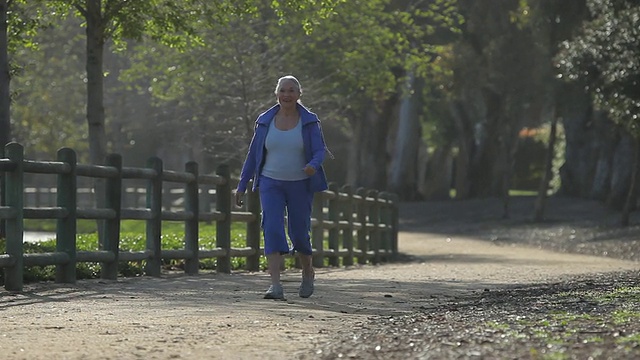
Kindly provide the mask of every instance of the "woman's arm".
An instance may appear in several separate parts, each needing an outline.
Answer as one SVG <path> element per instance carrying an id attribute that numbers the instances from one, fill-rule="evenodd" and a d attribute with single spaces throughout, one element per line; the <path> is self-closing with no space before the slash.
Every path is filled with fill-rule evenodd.
<path id="1" fill-rule="evenodd" d="M 245 193 L 249 180 L 253 178 L 256 166 L 256 142 L 257 125 L 254 130 L 254 134 L 250 143 L 248 152 L 246 157 L 241 171 L 240 178 L 237 188 L 237 192 L 241 193 Z"/>
<path id="2" fill-rule="evenodd" d="M 324 160 L 325 156 L 326 145 L 322 133 L 320 122 L 316 122 L 318 123 L 307 125 L 311 127 L 310 132 L 311 147 L 312 157 L 307 165 L 312 167 L 316 170 L 320 168 Z"/>

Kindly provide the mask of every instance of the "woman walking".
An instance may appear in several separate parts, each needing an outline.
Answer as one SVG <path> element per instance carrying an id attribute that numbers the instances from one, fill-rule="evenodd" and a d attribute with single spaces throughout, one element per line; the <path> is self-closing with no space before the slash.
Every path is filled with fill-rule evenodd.
<path id="1" fill-rule="evenodd" d="M 302 280 L 298 291 L 300 297 L 307 298 L 313 294 L 315 274 L 312 264 L 312 249 L 310 239 L 311 212 L 314 193 L 328 189 L 326 177 L 322 165 L 325 156 L 326 146 L 318 116 L 302 105 L 299 101 L 302 91 L 299 81 L 291 75 L 279 78 L 275 91 L 277 103 L 258 116 L 253 137 L 241 173 L 235 196 L 236 205 L 240 206 L 249 181 L 253 178 L 253 190 L 259 189 L 262 212 L 262 226 L 264 237 L 264 252 L 267 259 L 271 283 L 263 298 L 268 299 L 285 299 L 285 294 L 280 279 L 280 270 L 284 259 L 283 255 L 290 253 L 297 253 L 302 267 Z M 290 248 L 285 232 L 285 215 L 287 219 L 287 228 L 292 247 Z"/>

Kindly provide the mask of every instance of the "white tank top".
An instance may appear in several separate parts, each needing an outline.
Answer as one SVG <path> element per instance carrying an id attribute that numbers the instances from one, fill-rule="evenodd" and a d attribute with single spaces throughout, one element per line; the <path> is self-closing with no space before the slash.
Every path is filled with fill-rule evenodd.
<path id="1" fill-rule="evenodd" d="M 294 181 L 306 179 L 308 177 L 303 170 L 306 165 L 302 132 L 301 118 L 299 119 L 297 125 L 293 128 L 289 130 L 281 130 L 275 127 L 275 118 L 271 123 L 265 141 L 266 155 L 265 162 L 262 169 L 262 175 L 277 180 Z"/>

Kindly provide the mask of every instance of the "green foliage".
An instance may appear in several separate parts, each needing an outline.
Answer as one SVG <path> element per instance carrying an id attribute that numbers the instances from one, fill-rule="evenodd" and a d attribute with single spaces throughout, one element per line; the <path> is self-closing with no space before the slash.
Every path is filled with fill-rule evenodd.
<path id="1" fill-rule="evenodd" d="M 444 48 L 430 44 L 431 38 L 438 29 L 451 27 L 452 1 L 439 1 L 423 8 L 395 9 L 391 1 L 331 1 L 317 17 L 317 7 L 286 4 L 289 10 L 285 10 L 284 4 L 258 4 L 251 16 L 230 15 L 225 26 L 212 26 L 210 22 L 204 22 L 196 29 L 201 38 L 201 46 L 191 47 L 187 52 L 177 52 L 169 47 L 146 41 L 129 48 L 127 55 L 133 59 L 130 69 L 121 72 L 121 80 L 142 94 L 147 94 L 151 100 L 154 115 L 152 124 L 136 121 L 124 125 L 138 136 L 158 140 L 160 146 L 188 147 L 190 153 L 198 154 L 203 152 L 214 162 L 241 162 L 247 139 L 252 134 L 255 117 L 273 102 L 273 89 L 276 79 L 284 74 L 294 74 L 302 80 L 304 91 L 302 101 L 336 123 L 344 122 L 348 115 L 361 112 L 370 99 L 383 100 L 396 92 L 404 68 L 413 68 L 425 77 L 429 74 L 446 72 L 448 67 L 435 55 Z M 272 5 L 285 12 L 286 24 L 281 24 L 282 14 L 278 9 L 274 15 Z M 313 31 L 309 32 L 305 25 L 306 19 L 313 19 Z"/>
<path id="2" fill-rule="evenodd" d="M 39 30 L 50 25 L 52 21 L 50 14 L 41 6 L 37 2 L 21 0 L 13 0 L 9 2 L 7 14 L 7 32 L 8 38 L 7 51 L 14 54 L 18 49 L 25 48 L 34 48 L 38 46 L 38 43 L 33 41 L 33 39 Z"/>
<path id="3" fill-rule="evenodd" d="M 14 65 L 22 69 L 19 75 L 13 78 L 14 98 L 11 117 L 13 137 L 25 146 L 25 158 L 44 158 L 48 160 L 55 159 L 56 151 L 62 147 L 73 147 L 78 153 L 80 157 L 79 161 L 83 161 L 82 155 L 87 148 L 86 139 L 87 128 L 85 118 L 85 85 L 81 80 L 85 78 L 83 58 L 84 46 L 78 36 L 69 36 L 79 24 L 78 19 L 67 18 L 62 20 L 56 29 L 49 28 L 40 30 L 33 40 L 38 43 L 37 48 L 25 47 L 17 49 L 13 57 Z"/>
<path id="4" fill-rule="evenodd" d="M 620 0 L 589 0 L 588 3 L 591 19 L 584 24 L 579 34 L 572 39 L 563 43 L 556 59 L 560 76 L 569 81 L 579 81 L 585 84 L 594 98 L 596 105 L 608 111 L 611 119 L 621 125 L 636 137 L 640 137 L 640 77 L 640 20 L 640 6 L 636 1 Z"/>
<path id="5" fill-rule="evenodd" d="M 439 55 L 452 49 L 444 45 L 463 21 L 453 0 L 410 3 L 382 0 L 217 1 L 213 2 L 152 0 L 136 1 L 57 1 L 42 2 L 44 12 L 56 26 L 38 33 L 39 51 L 21 49 L 17 57 L 26 71 L 12 83 L 19 94 L 12 109 L 17 139 L 25 144 L 31 158 L 51 158 L 57 147 L 66 146 L 77 149 L 81 162 L 87 163 L 89 143 L 86 110 L 85 30 L 88 4 L 100 4 L 100 26 L 104 26 L 104 108 L 108 151 L 122 154 L 129 166 L 142 164 L 148 157 L 164 150 L 194 158 L 205 167 L 212 163 L 226 162 L 237 168 L 252 130 L 255 117 L 264 107 L 273 103 L 273 87 L 278 76 L 291 73 L 300 77 L 305 88 L 304 102 L 347 133 L 349 129 L 347 121 L 360 122 L 363 110 L 396 94 L 407 70 L 414 72 L 431 85 L 439 80 L 433 74 L 451 74 L 448 57 Z M 429 102 L 443 119 L 446 115 L 446 107 L 434 108 L 446 103 L 439 99 Z"/>
<path id="6" fill-rule="evenodd" d="M 277 16 L 279 25 L 285 25 L 289 17 L 295 16 L 295 18 L 300 18 L 299 14 L 304 14 L 300 21 L 306 34 L 310 34 L 319 23 L 320 25 L 320 19 L 326 19 L 337 14 L 339 5 L 346 2 L 348 0 L 323 0 L 299 1 L 285 0 L 271 0 L 271 7 Z"/>

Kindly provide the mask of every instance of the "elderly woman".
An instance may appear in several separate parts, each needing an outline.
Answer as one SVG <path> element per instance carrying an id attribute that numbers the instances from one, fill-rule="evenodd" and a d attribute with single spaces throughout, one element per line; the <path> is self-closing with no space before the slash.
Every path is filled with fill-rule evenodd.
<path id="1" fill-rule="evenodd" d="M 264 237 L 264 252 L 268 262 L 271 284 L 263 297 L 267 299 L 285 299 L 285 294 L 280 279 L 280 272 L 283 262 L 283 255 L 290 253 L 298 253 L 302 269 L 302 280 L 298 291 L 300 297 L 307 298 L 313 294 L 315 274 L 312 264 L 312 249 L 310 239 L 311 212 L 314 193 L 328 189 L 325 173 L 322 166 L 326 148 L 318 116 L 307 109 L 299 101 L 302 91 L 299 81 L 294 76 L 284 76 L 278 80 L 275 92 L 277 103 L 258 116 L 253 137 L 242 169 L 239 183 L 235 195 L 236 204 L 240 206 L 249 181 L 253 177 L 253 190 L 259 189 L 262 212 L 262 226 Z M 288 233 L 292 246 L 290 250 L 285 231 L 285 213 L 287 217 Z"/>

